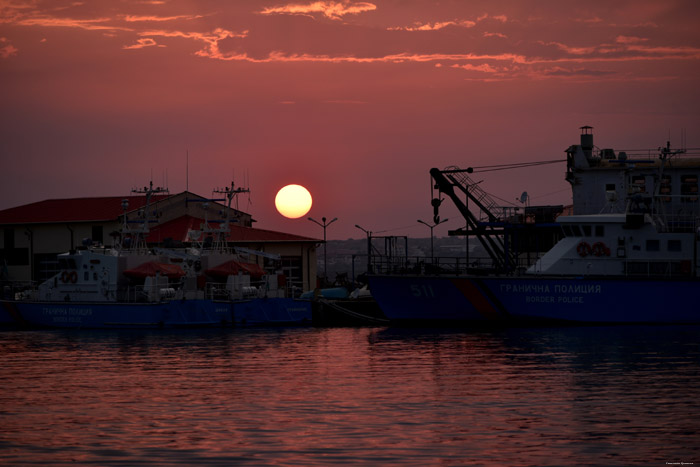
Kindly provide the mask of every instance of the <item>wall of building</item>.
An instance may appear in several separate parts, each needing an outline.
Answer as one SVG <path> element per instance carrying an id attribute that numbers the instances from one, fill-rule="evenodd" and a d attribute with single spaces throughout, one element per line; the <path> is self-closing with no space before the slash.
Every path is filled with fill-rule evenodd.
<path id="1" fill-rule="evenodd" d="M 317 268 L 316 249 L 316 244 L 309 242 L 262 242 L 258 243 L 235 244 L 253 250 L 273 254 L 280 255 L 283 270 L 294 285 L 305 291 L 312 290 L 316 287 Z M 247 259 L 264 267 L 276 262 L 272 260 L 267 260 L 261 256 L 252 255 Z"/>

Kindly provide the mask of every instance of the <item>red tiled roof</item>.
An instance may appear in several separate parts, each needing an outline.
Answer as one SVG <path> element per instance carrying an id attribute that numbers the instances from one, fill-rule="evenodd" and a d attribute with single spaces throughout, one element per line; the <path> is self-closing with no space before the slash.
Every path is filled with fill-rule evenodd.
<path id="1" fill-rule="evenodd" d="M 178 278 L 182 277 L 186 274 L 179 265 L 161 263 L 154 261 L 144 263 L 134 268 L 123 271 L 123 274 L 129 277 L 139 278 L 152 277 L 159 273 L 170 278 Z"/>
<path id="2" fill-rule="evenodd" d="M 160 243 L 166 238 L 171 238 L 176 242 L 192 242 L 188 237 L 190 230 L 201 230 L 201 225 L 205 220 L 187 215 L 165 222 L 159 224 L 151 228 L 146 242 L 153 243 Z M 228 242 L 246 243 L 273 242 L 321 242 L 319 240 L 287 233 L 273 231 L 248 227 L 241 227 L 232 223 L 229 225 L 230 231 Z"/>
<path id="3" fill-rule="evenodd" d="M 255 263 L 241 262 L 235 260 L 231 260 L 212 268 L 208 269 L 204 272 L 209 276 L 218 277 L 234 275 L 238 275 L 242 271 L 247 272 L 253 279 L 259 279 L 266 274 L 265 270 L 262 267 Z"/>
<path id="4" fill-rule="evenodd" d="M 54 199 L 41 201 L 0 211 L 0 224 L 26 224 L 47 223 L 80 222 L 113 221 L 123 214 L 122 200 L 127 199 L 129 203 L 128 211 L 142 208 L 145 204 L 146 196 L 121 196 L 119 197 L 102 197 L 88 198 Z M 156 195 L 152 197 L 152 201 L 157 201 L 167 198 L 167 195 Z"/>

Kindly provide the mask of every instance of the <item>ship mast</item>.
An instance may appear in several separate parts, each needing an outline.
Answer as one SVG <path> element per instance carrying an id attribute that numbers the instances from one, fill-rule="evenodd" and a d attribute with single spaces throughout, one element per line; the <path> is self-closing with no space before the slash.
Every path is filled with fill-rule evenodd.
<path id="1" fill-rule="evenodd" d="M 223 194 L 225 198 L 217 199 L 213 199 L 210 201 L 226 201 L 226 208 L 224 212 L 223 218 L 220 222 L 217 228 L 210 227 L 206 213 L 203 231 L 214 235 L 213 249 L 221 251 L 225 251 L 227 248 L 228 237 L 230 233 L 231 214 L 232 210 L 231 205 L 236 196 L 241 193 L 248 193 L 251 191 L 246 188 L 236 188 L 232 180 L 230 187 L 218 188 L 213 190 L 213 193 Z M 205 211 L 209 203 L 205 203 Z"/>
<path id="2" fill-rule="evenodd" d="M 667 141 L 666 147 L 659 147 L 659 156 L 660 162 L 658 174 L 656 176 L 657 178 L 654 182 L 654 194 L 653 203 L 655 216 L 657 220 L 661 225 L 662 229 L 665 230 L 668 228 L 668 221 L 664 204 L 663 199 L 660 195 L 660 191 L 664 178 L 664 170 L 667 163 L 671 157 L 685 153 L 685 150 L 681 149 L 673 151 L 670 148 L 670 141 Z"/>
<path id="3" fill-rule="evenodd" d="M 132 189 L 130 193 L 145 194 L 146 200 L 145 205 L 137 213 L 138 219 L 132 220 L 128 220 L 127 212 L 129 205 L 128 199 L 124 199 L 121 204 L 123 211 L 122 241 L 120 246 L 124 249 L 128 249 L 136 251 L 147 251 L 146 237 L 149 232 L 149 222 L 158 222 L 150 219 L 150 205 L 153 195 L 164 193 L 169 193 L 168 188 L 157 187 L 153 188 L 153 183 L 151 180 L 148 187 L 136 189 Z M 128 224 L 136 224 L 137 226 L 132 228 Z"/>

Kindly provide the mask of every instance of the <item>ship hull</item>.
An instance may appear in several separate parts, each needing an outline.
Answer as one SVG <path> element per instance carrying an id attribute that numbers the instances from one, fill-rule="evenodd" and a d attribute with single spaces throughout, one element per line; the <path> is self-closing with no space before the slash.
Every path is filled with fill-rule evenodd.
<path id="1" fill-rule="evenodd" d="M 24 326 L 35 327 L 68 328 L 161 328 L 188 327 L 216 327 L 232 323 L 230 304 L 203 300 L 174 301 L 153 303 L 105 303 L 6 301 L 2 305 L 9 310 L 17 323 Z"/>
<path id="2" fill-rule="evenodd" d="M 237 326 L 259 326 L 310 325 L 312 321 L 312 313 L 311 302 L 308 300 L 300 300 L 289 298 L 269 297 L 271 298 L 259 298 L 248 300 L 237 301 L 232 303 L 232 314 L 234 321 Z"/>
<path id="3" fill-rule="evenodd" d="M 2 301 L 2 307 L 5 313 L 12 318 L 15 324 L 30 327 L 104 329 L 135 328 L 183 328 L 270 325 L 311 323 L 311 307 L 310 302 L 281 298 L 270 298 L 231 302 L 204 300 L 177 300 L 154 303 L 105 303 Z"/>
<path id="4" fill-rule="evenodd" d="M 446 322 L 461 322 L 515 324 L 539 322 L 582 323 L 700 323 L 700 308 L 697 303 L 700 281 L 679 281 L 577 278 L 514 278 L 480 277 L 406 276 L 372 276 L 370 280 L 371 290 L 386 317 L 395 323 Z"/>

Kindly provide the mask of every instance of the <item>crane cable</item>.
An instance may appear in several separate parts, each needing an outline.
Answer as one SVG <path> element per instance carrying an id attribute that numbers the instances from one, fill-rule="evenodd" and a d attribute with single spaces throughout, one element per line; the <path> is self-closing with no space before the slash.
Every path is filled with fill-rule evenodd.
<path id="1" fill-rule="evenodd" d="M 537 166 L 557 163 L 566 162 L 566 159 L 558 159 L 556 160 L 539 161 L 531 162 L 516 163 L 495 165 L 483 166 L 472 167 L 474 170 L 474 172 L 484 172 L 505 170 Z M 486 169 L 484 170 L 476 170 L 478 169 Z"/>

